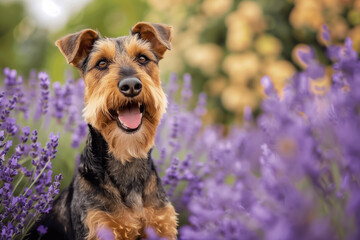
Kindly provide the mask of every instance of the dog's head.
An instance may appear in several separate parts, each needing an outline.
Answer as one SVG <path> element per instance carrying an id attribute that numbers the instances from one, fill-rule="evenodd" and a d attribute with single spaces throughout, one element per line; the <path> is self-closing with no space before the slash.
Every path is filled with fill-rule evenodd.
<path id="1" fill-rule="evenodd" d="M 154 143 L 154 138 L 160 119 L 166 108 L 167 100 L 160 83 L 158 63 L 163 57 L 165 51 L 171 48 L 172 28 L 166 25 L 141 22 L 131 28 L 130 35 L 116 38 L 103 38 L 95 30 L 87 29 L 68 35 L 58 40 L 56 44 L 68 62 L 80 70 L 85 82 L 85 107 L 83 111 L 83 115 L 86 121 L 101 133 L 108 144 L 110 153 L 116 158 L 124 162 L 136 158 L 146 158 L 148 152 Z"/>

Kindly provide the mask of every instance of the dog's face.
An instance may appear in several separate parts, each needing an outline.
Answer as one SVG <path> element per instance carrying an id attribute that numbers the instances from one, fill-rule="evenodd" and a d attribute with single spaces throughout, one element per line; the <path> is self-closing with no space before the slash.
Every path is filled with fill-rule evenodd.
<path id="1" fill-rule="evenodd" d="M 101 133 L 108 144 L 110 153 L 116 158 L 124 162 L 136 158 L 146 158 L 148 152 L 154 143 L 154 138 L 160 119 L 166 108 L 167 102 L 166 97 L 162 89 L 159 74 L 158 62 L 162 59 L 166 50 L 170 48 L 171 35 L 172 31 L 171 27 L 161 24 L 156 24 L 141 22 L 132 27 L 130 35 L 116 38 L 102 38 L 96 31 L 89 29 L 73 34 L 68 35 L 58 40 L 56 44 L 69 63 L 78 68 L 82 74 L 85 82 L 85 106 L 83 113 L 85 120 Z"/>

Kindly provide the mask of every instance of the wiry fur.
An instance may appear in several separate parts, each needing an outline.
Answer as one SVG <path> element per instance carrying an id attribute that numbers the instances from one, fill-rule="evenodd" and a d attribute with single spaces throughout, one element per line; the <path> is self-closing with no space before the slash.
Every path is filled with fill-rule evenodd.
<path id="1" fill-rule="evenodd" d="M 89 56 L 91 60 L 89 63 L 90 67 L 100 59 L 105 56 L 112 61 L 120 64 L 111 64 L 108 69 L 106 75 L 102 76 L 100 81 L 98 81 L 98 72 L 86 74 L 84 79 L 86 84 L 85 99 L 86 108 L 85 106 L 83 113 L 85 120 L 101 132 L 109 145 L 109 152 L 121 161 L 128 161 L 134 158 L 144 158 L 150 149 L 154 144 L 154 138 L 157 126 L 162 115 L 165 111 L 167 103 L 165 94 L 161 88 L 161 84 L 159 78 L 159 71 L 156 63 L 151 63 L 144 72 L 138 64 L 134 63 L 133 59 L 140 53 L 152 51 L 150 44 L 141 39 L 137 39 L 136 35 L 123 40 L 124 49 L 122 53 L 116 50 L 116 42 L 108 39 L 98 40 L 95 45 L 94 49 Z M 114 109 L 118 109 L 121 105 L 125 105 L 130 101 L 145 103 L 145 113 L 143 117 L 143 126 L 139 131 L 134 134 L 127 134 L 117 127 L 111 116 L 109 110 Z M 125 98 L 119 91 L 118 84 L 120 78 L 119 74 L 122 65 L 126 65 L 131 67 L 137 72 L 136 76 L 140 79 L 143 84 L 143 89 L 139 96 L 132 99 Z M 124 146 L 120 148 L 117 146 Z"/>
<path id="2" fill-rule="evenodd" d="M 55 202 L 53 208 L 49 214 L 42 217 L 31 232 L 27 239 L 38 239 L 36 228 L 41 224 L 48 227 L 48 232 L 42 239 L 97 239 L 97 231 L 102 228 L 112 231 L 116 239 L 138 239 L 146 237 L 145 229 L 152 226 L 160 236 L 175 240 L 177 232 L 177 215 L 162 186 L 151 157 L 151 149 L 154 144 L 156 129 L 167 105 L 166 97 L 161 87 L 159 76 L 158 61 L 163 58 L 164 51 L 170 48 L 171 28 L 163 24 L 138 23 L 132 28 L 131 35 L 117 38 L 101 38 L 97 32 L 90 29 L 66 36 L 57 41 L 57 45 L 67 61 L 80 70 L 85 82 L 85 107 L 82 114 L 89 125 L 89 133 L 86 145 L 81 155 L 79 167 L 70 186 L 63 192 Z M 114 112 L 130 103 L 142 104 L 144 108 L 141 126 L 132 132 L 127 132 L 119 127 Z M 141 93 L 134 97 L 127 97 L 119 91 L 119 84 L 125 77 L 135 77 L 141 81 L 142 87 Z M 149 60 L 146 64 L 142 64 L 137 60 L 140 55 L 146 55 Z M 105 58 L 108 63 L 107 68 L 99 68 L 97 64 Z"/>

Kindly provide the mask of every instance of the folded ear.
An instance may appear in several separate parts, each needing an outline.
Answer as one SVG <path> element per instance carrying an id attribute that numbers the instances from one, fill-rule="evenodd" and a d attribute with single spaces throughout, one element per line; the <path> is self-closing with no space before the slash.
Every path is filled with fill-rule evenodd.
<path id="1" fill-rule="evenodd" d="M 158 59 L 162 59 L 164 54 L 166 50 L 170 50 L 171 49 L 171 45 L 170 41 L 172 40 L 172 27 L 164 24 L 159 24 L 144 22 L 139 22 L 131 28 L 131 34 L 138 34 L 140 38 L 145 40 L 151 43 L 152 48 L 157 55 Z"/>
<path id="2" fill-rule="evenodd" d="M 92 48 L 94 41 L 99 38 L 99 34 L 95 31 L 91 29 L 85 29 L 81 31 L 73 34 L 70 34 L 61 38 L 55 42 L 56 46 L 58 47 L 60 51 L 65 57 L 69 65 L 70 63 L 74 66 L 80 68 L 83 62 L 87 56 L 90 52 Z"/>

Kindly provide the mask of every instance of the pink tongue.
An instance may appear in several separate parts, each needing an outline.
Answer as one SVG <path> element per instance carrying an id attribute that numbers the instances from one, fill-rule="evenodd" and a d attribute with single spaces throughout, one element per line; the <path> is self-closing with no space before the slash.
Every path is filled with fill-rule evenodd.
<path id="1" fill-rule="evenodd" d="M 118 117 L 120 121 L 128 127 L 128 128 L 135 129 L 140 125 L 141 121 L 141 114 L 139 109 L 140 108 L 136 106 L 132 107 L 133 108 L 123 110 L 119 112 L 118 113 Z"/>

